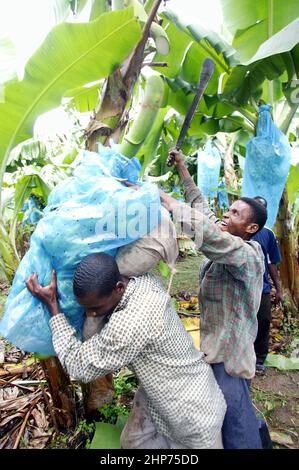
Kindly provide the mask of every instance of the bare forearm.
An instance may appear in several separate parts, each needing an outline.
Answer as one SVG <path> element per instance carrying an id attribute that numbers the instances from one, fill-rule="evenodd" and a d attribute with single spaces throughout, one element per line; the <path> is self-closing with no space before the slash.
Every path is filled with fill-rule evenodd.
<path id="1" fill-rule="evenodd" d="M 170 161 L 175 164 L 181 179 L 182 183 L 184 187 L 184 194 L 186 202 L 190 204 L 194 208 L 206 215 L 211 221 L 217 223 L 219 221 L 215 215 L 210 209 L 208 203 L 194 182 L 185 164 L 184 157 L 182 153 L 174 149 L 169 153 Z"/>
<path id="2" fill-rule="evenodd" d="M 57 302 L 59 301 L 55 302 L 51 304 L 47 305 L 49 310 L 50 314 L 52 317 L 59 314 L 60 312 L 59 303 Z"/>
<path id="3" fill-rule="evenodd" d="M 195 208 L 201 212 L 205 215 L 213 222 L 217 223 L 220 221 L 211 210 L 209 206 L 207 201 L 199 189 L 194 182 L 189 172 L 186 168 L 180 173 L 182 182 L 184 186 L 184 191 L 185 199 L 187 203 L 191 204 L 191 207 Z"/>
<path id="4" fill-rule="evenodd" d="M 177 169 L 182 181 L 187 178 L 191 177 L 191 176 L 187 167 L 183 161 L 178 164 L 177 165 Z"/>
<path id="5" fill-rule="evenodd" d="M 272 280 L 274 285 L 277 292 L 282 292 L 281 282 L 280 279 L 277 267 L 275 264 L 269 264 L 269 270 L 270 276 Z"/>
<path id="6" fill-rule="evenodd" d="M 182 183 L 184 188 L 184 193 L 186 201 L 190 203 L 193 207 L 196 204 L 201 204 L 204 200 L 198 188 L 194 182 L 184 162 L 183 161 L 178 164 L 177 165 L 177 169 Z"/>

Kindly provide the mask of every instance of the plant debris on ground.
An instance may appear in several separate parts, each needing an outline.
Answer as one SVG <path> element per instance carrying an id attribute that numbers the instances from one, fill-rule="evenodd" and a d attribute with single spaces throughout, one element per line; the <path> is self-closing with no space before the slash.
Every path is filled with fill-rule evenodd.
<path id="1" fill-rule="evenodd" d="M 26 354 L 15 347 L 13 347 L 6 341 L 0 338 L 0 346 L 2 350 L 2 354 L 0 366 L 0 448 L 44 448 L 53 435 L 51 412 L 51 397 L 45 379 L 43 371 L 40 365 L 31 354 Z"/>
<path id="2" fill-rule="evenodd" d="M 32 354 L 27 354 L 15 347 L 0 337 L 0 377 L 0 449 L 7 449 L 77 448 L 84 447 L 90 442 L 95 430 L 95 423 L 87 423 L 82 416 L 79 409 L 79 423 L 74 429 L 60 433 L 55 426 L 55 418 L 53 414 L 53 403 L 41 364 Z M 103 406 L 99 411 L 99 420 L 108 423 L 115 424 L 119 417 L 126 418 L 129 413 L 137 386 L 136 376 L 126 369 L 115 375 L 114 379 L 115 397 L 112 403 Z M 78 394 L 79 383 L 71 383 Z"/>

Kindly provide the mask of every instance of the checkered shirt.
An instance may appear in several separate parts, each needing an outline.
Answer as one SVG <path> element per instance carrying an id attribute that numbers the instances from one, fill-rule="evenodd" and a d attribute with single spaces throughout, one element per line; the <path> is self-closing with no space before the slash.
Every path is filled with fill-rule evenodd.
<path id="1" fill-rule="evenodd" d="M 224 397 L 215 380 L 211 367 L 205 362 L 203 354 L 196 350 L 190 337 L 174 309 L 169 296 L 155 276 L 147 274 L 142 276 L 130 279 L 123 296 L 101 332 L 83 343 L 76 339 L 75 330 L 69 324 L 64 315 L 60 314 L 50 320 L 55 350 L 63 366 L 72 377 L 84 382 L 89 382 L 98 377 L 117 370 L 126 365 L 135 372 L 146 393 L 148 406 L 159 433 L 190 448 L 207 448 L 213 445 L 217 435 L 220 431 L 226 408 Z"/>
<path id="2" fill-rule="evenodd" d="M 193 180 L 191 177 L 183 179 L 186 199 L 192 205 L 182 204 L 180 210 L 174 213 L 174 219 L 177 223 L 181 223 L 185 234 L 193 238 L 197 246 L 208 259 L 204 264 L 201 270 L 200 277 L 199 301 L 201 309 L 201 349 L 206 355 L 207 363 L 223 363 L 228 374 L 249 379 L 254 376 L 256 358 L 254 348 L 254 343 L 257 333 L 257 314 L 260 303 L 263 285 L 264 261 L 263 253 L 259 243 L 252 241 L 245 241 L 239 237 L 222 231 L 218 225 L 219 221 L 209 207 Z M 199 234 L 196 241 L 195 233 Z"/>

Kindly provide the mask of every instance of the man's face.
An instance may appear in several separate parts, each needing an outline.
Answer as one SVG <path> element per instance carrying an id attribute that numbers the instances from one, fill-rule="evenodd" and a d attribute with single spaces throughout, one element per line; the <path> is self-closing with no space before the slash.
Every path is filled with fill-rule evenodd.
<path id="1" fill-rule="evenodd" d="M 245 239 L 249 239 L 251 235 L 255 233 L 258 229 L 258 224 L 250 222 L 252 214 L 250 206 L 244 201 L 238 200 L 232 204 L 228 211 L 224 214 L 220 227 L 222 231 L 228 232 L 232 235 L 238 236 Z"/>
<path id="2" fill-rule="evenodd" d="M 81 298 L 77 297 L 77 302 L 85 308 L 87 316 L 105 316 L 111 313 L 115 308 L 118 304 L 125 290 L 125 285 L 123 282 L 119 281 L 116 286 L 113 290 L 111 294 L 104 296 L 100 296 L 96 293 L 91 293 L 86 296 Z"/>

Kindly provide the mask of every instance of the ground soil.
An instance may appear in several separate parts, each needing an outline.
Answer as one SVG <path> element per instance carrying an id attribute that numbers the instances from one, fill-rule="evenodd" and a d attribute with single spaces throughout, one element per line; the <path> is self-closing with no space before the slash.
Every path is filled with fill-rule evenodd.
<path id="1" fill-rule="evenodd" d="M 261 377 L 255 377 L 252 383 L 252 395 L 254 404 L 257 410 L 266 420 L 271 433 L 276 433 L 272 438 L 276 447 L 282 447 L 299 448 L 299 371 L 280 371 L 274 368 L 268 368 L 265 376 Z"/>

